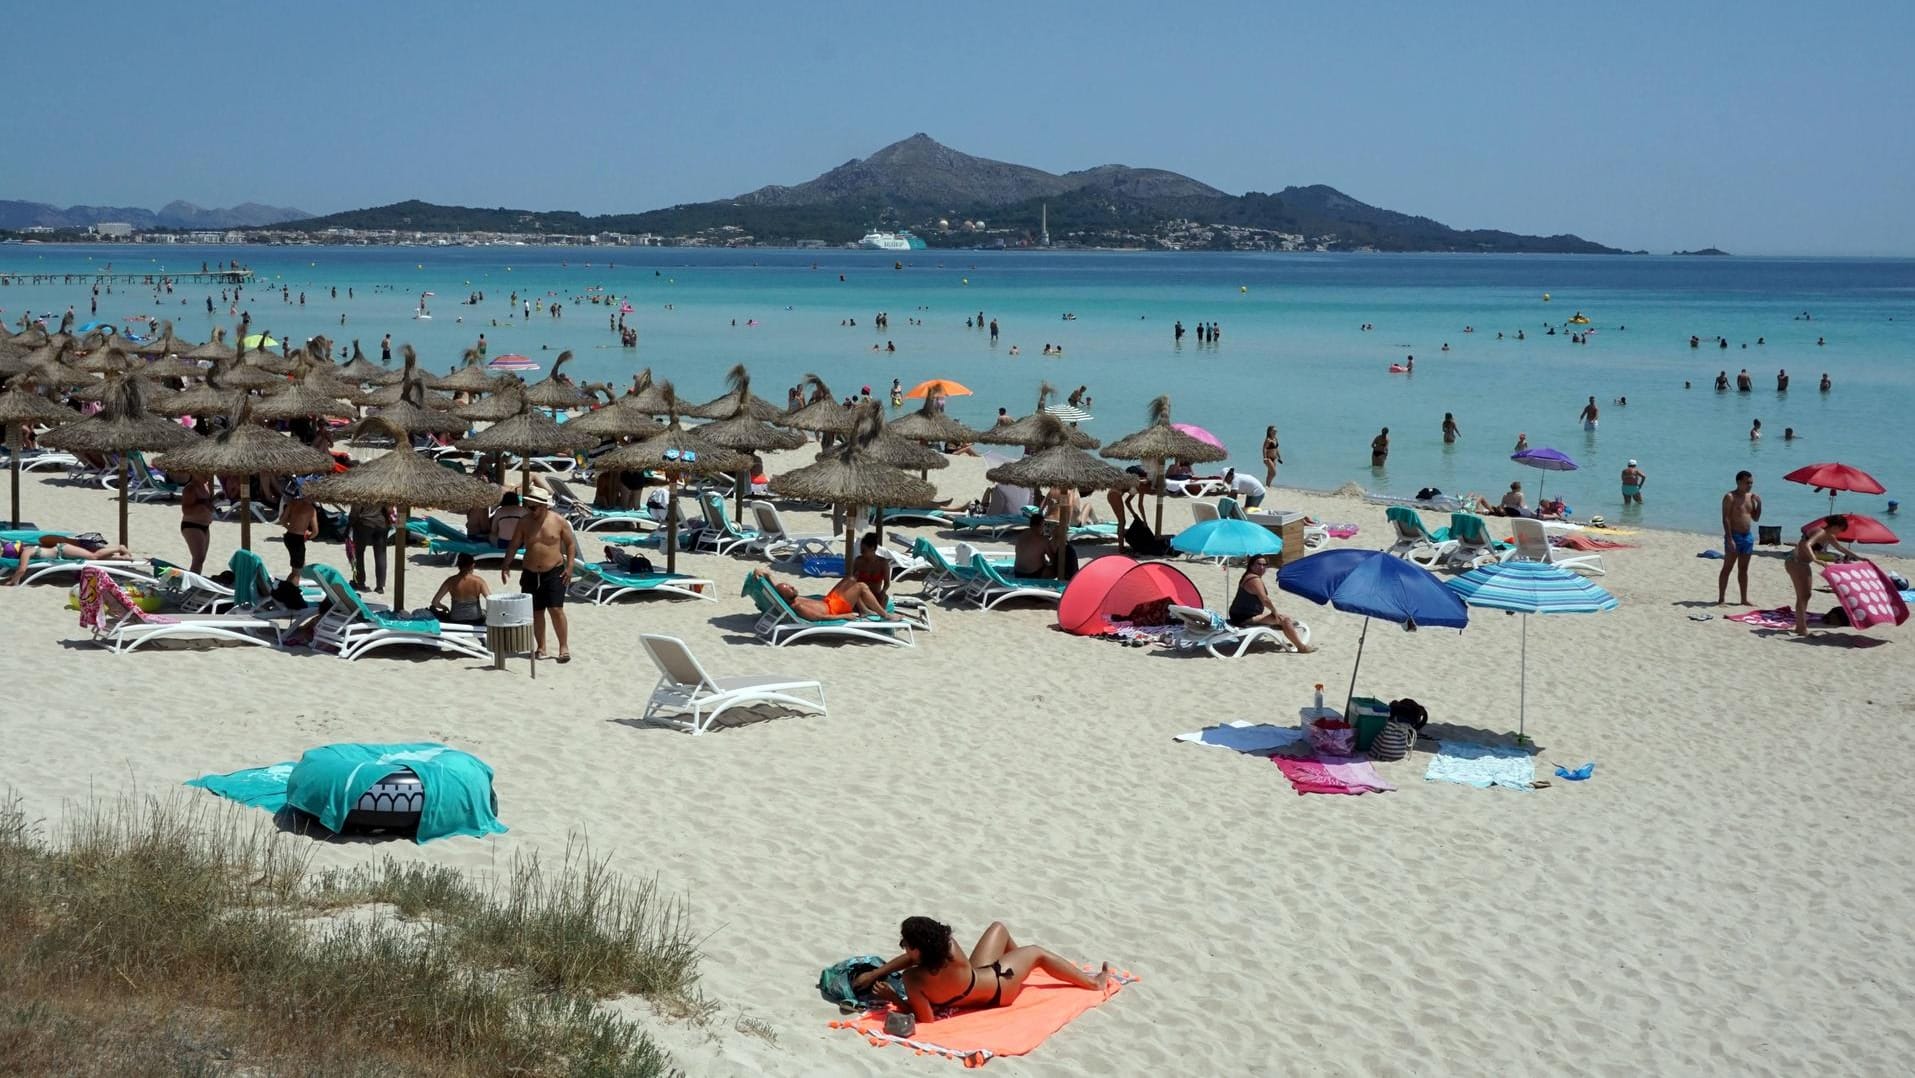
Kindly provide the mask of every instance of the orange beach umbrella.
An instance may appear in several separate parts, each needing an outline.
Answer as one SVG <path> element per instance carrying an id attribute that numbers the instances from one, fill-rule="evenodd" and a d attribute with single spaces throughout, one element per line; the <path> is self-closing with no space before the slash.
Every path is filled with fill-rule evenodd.
<path id="1" fill-rule="evenodd" d="M 908 398 L 917 399 L 925 398 L 931 392 L 936 391 L 947 397 L 972 395 L 972 391 L 967 387 L 953 380 L 938 378 L 920 383 L 904 395 Z"/>

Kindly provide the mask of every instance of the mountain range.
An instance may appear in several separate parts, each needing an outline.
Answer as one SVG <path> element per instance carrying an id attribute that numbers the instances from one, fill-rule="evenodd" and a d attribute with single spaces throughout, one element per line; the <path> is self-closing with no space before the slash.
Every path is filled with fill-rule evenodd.
<path id="1" fill-rule="evenodd" d="M 411 201 L 295 222 L 288 227 L 306 232 L 332 229 L 553 234 L 619 233 L 660 235 L 672 242 L 789 244 L 810 241 L 839 244 L 855 241 L 871 229 L 909 229 L 933 247 L 1020 246 L 1040 242 L 1046 229 L 1055 243 L 1078 246 L 1209 249 L 1622 253 L 1575 235 L 1531 236 L 1497 230 L 1458 230 L 1424 217 L 1373 207 L 1326 185 L 1288 186 L 1272 194 L 1254 191 L 1233 195 L 1172 171 L 1111 164 L 1061 174 L 962 153 L 919 133 L 797 185 L 772 185 L 724 199 L 631 214 L 588 216 L 578 213 L 456 207 Z"/>
<path id="2" fill-rule="evenodd" d="M 169 202 L 157 211 L 137 207 L 71 206 L 63 209 L 49 204 L 12 200 L 0 200 L 0 230 L 17 231 L 31 227 L 48 227 L 60 229 L 81 229 L 104 222 L 125 222 L 139 230 L 174 229 L 188 230 L 263 227 L 312 217 L 309 212 L 294 208 L 269 206 L 250 202 L 227 208 L 206 209 L 184 201 Z"/>

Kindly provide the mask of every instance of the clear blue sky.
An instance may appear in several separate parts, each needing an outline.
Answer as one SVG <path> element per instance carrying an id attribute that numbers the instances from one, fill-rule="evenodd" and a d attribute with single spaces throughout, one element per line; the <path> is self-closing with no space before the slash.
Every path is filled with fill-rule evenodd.
<path id="1" fill-rule="evenodd" d="M 1233 192 L 1324 182 L 1368 202 L 1466 227 L 1578 233 L 1608 244 L 1655 251 L 1714 245 L 1745 253 L 1915 254 L 1915 3 L 1897 2 L 1581 4 L 1075 4 L 769 3 L 588 4 L 352 2 L 160 6 L 107 1 L 37 7 L 9 55 L 6 105 L 0 114 L 0 198 L 155 207 L 177 197 L 209 207 L 250 200 L 327 212 L 415 197 L 445 203 L 611 213 L 721 197 L 769 183 L 794 183 L 920 130 L 967 152 L 1062 171 L 1110 162 L 1170 168 Z"/>

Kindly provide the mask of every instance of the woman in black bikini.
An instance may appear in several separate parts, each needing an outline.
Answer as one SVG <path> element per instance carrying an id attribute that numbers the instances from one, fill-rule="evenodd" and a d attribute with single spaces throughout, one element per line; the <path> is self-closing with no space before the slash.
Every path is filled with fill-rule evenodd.
<path id="1" fill-rule="evenodd" d="M 202 573 L 210 544 L 210 524 L 214 518 L 213 495 L 210 481 L 204 477 L 196 477 L 187 481 L 181 490 L 181 521 L 179 527 L 189 553 L 189 572 Z"/>
<path id="2" fill-rule="evenodd" d="M 902 970 L 907 999 L 904 1003 L 919 1022 L 929 1022 L 957 1011 L 1007 1006 L 1014 1002 L 1032 971 L 1039 968 L 1064 981 L 1084 989 L 1102 990 L 1112 975 L 1107 962 L 1096 975 L 1087 975 L 1071 962 L 1041 947 L 1017 945 L 1002 922 L 992 922 L 967 957 L 956 944 L 950 927 L 927 917 L 909 917 L 902 923 L 900 944 L 905 953 L 853 980 L 855 990 L 871 990 L 897 1004 L 884 980 L 891 974 Z"/>
<path id="3" fill-rule="evenodd" d="M 1249 559 L 1239 583 L 1239 588 L 1227 612 L 1227 621 L 1233 627 L 1244 628 L 1254 625 L 1272 626 L 1278 629 L 1299 653 L 1307 653 L 1316 650 L 1303 641 L 1293 620 L 1275 610 L 1262 576 L 1268 567 L 1268 559 L 1261 554 Z"/>
<path id="4" fill-rule="evenodd" d="M 1844 515 L 1834 514 L 1826 517 L 1818 528 L 1803 535 L 1786 561 L 1786 569 L 1795 589 L 1795 634 L 1801 636 L 1808 636 L 1807 609 L 1813 590 L 1813 571 L 1816 564 L 1816 554 L 1825 548 L 1830 547 L 1853 558 L 1855 552 L 1838 540 L 1839 534 L 1848 528 L 1848 520 Z"/>

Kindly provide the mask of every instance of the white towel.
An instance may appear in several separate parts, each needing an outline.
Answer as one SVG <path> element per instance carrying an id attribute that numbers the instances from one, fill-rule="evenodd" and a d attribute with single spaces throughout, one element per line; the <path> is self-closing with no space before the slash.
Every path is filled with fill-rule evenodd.
<path id="1" fill-rule="evenodd" d="M 1266 756 L 1304 740 L 1304 731 L 1295 726 L 1283 727 L 1237 720 L 1229 723 L 1175 736 L 1174 740 L 1231 749 L 1248 754 Z"/>

